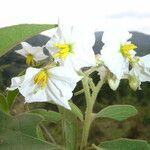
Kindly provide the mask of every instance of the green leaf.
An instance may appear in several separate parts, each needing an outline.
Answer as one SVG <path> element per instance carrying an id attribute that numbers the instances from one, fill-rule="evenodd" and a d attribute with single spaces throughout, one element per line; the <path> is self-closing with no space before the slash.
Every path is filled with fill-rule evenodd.
<path id="1" fill-rule="evenodd" d="M 75 150 L 79 149 L 77 147 L 78 140 L 77 142 L 78 136 L 78 130 L 79 128 L 77 124 L 77 118 L 73 113 L 68 110 L 61 107 L 60 107 L 59 111 L 60 109 L 62 116 L 62 122 L 64 134 L 66 145 L 66 150 Z"/>
<path id="2" fill-rule="evenodd" d="M 61 120 L 61 114 L 57 112 L 52 111 L 48 111 L 44 109 L 37 109 L 29 111 L 32 113 L 38 114 L 44 117 L 44 121 L 49 122 L 54 122 L 54 123 Z"/>
<path id="3" fill-rule="evenodd" d="M 69 104 L 71 108 L 72 113 L 74 113 L 82 122 L 83 120 L 83 115 L 81 111 L 74 103 L 70 101 Z"/>
<path id="4" fill-rule="evenodd" d="M 5 96 L 4 95 L 0 93 L 0 110 L 4 112 L 7 112 L 8 110 L 8 108 Z"/>
<path id="5" fill-rule="evenodd" d="M 135 109 L 136 108 L 130 105 L 111 105 L 113 106 L 109 106 L 103 109 L 99 112 L 97 113 L 95 117 L 97 118 L 102 117 L 104 117 L 114 119 L 120 121 L 124 120 L 128 118 L 137 114 L 137 110 Z"/>
<path id="6" fill-rule="evenodd" d="M 18 90 L 13 90 L 15 91 L 7 91 L 7 97 L 6 98 L 9 109 L 10 109 L 16 98 L 19 92 Z"/>
<path id="7" fill-rule="evenodd" d="M 16 116 L 17 117 L 10 116 L 2 112 L 0 112 L 0 120 L 1 118 L 0 125 L 0 149 L 9 150 L 28 150 L 26 149 L 33 150 L 45 150 L 50 149 L 55 150 L 59 150 L 61 149 L 60 146 L 50 143 L 40 140 L 37 138 L 36 129 L 37 125 L 43 120 L 43 118 L 37 115 L 33 114 L 24 114 Z"/>
<path id="8" fill-rule="evenodd" d="M 21 25 L 17 25 L 1 28 L 0 29 L 0 56 L 4 55 L 4 54 L 10 50 L 15 46 L 20 43 L 20 42 L 25 40 L 38 34 L 46 30 L 56 27 L 58 25 L 42 24 L 19 24 Z"/>
<path id="9" fill-rule="evenodd" d="M 141 140 L 134 140 L 123 138 L 119 138 L 121 139 L 111 140 L 113 141 L 108 141 L 101 143 L 98 147 L 97 145 L 97 150 L 101 150 L 98 148 L 103 148 L 105 150 L 150 150 L 150 146 L 147 141 Z"/>

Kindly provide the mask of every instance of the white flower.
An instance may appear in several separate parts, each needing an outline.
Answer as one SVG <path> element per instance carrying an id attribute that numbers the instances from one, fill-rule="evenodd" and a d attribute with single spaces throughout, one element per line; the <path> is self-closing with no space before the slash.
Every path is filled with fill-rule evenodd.
<path id="1" fill-rule="evenodd" d="M 129 63 L 133 63 L 138 60 L 133 56 L 135 56 L 135 52 L 134 49 L 137 48 L 135 45 L 130 42 L 126 41 L 131 38 L 132 34 L 124 30 L 122 30 L 116 29 L 118 30 L 113 29 L 110 31 L 111 30 L 104 32 L 102 39 L 104 45 L 101 51 L 101 59 L 102 59 L 104 63 L 111 72 L 120 80 L 123 76 L 123 75 L 129 71 Z"/>
<path id="2" fill-rule="evenodd" d="M 56 33 L 50 40 L 46 45 L 46 47 L 50 52 L 53 57 L 54 57 L 55 61 L 59 62 L 62 65 L 68 65 L 72 67 L 76 70 L 78 71 L 80 68 L 93 66 L 97 64 L 96 63 L 94 52 L 92 48 L 92 47 L 94 44 L 95 40 L 94 33 L 91 32 L 84 29 L 74 28 L 71 26 L 63 25 L 65 26 L 59 25 L 58 29 Z"/>
<path id="3" fill-rule="evenodd" d="M 137 90 L 135 89 L 140 88 L 141 81 L 142 82 L 144 82 L 149 81 L 150 83 L 150 54 L 142 57 L 139 57 L 137 62 L 132 65 L 132 69 L 130 70 L 128 78 L 129 78 L 129 83 L 130 81 L 132 85 L 129 86 L 132 87 L 135 83 L 136 81 L 136 86 L 134 85 L 134 88 L 131 89 Z M 134 83 L 133 82 L 134 80 Z"/>
<path id="4" fill-rule="evenodd" d="M 22 49 L 20 50 L 16 50 L 15 52 L 24 56 L 25 58 L 26 56 L 26 63 L 29 65 L 34 66 L 37 61 L 40 61 L 45 59 L 49 56 L 46 56 L 43 52 L 43 48 L 41 47 L 33 47 L 29 44 L 26 42 L 22 42 L 21 45 L 22 45 Z"/>
<path id="5" fill-rule="evenodd" d="M 72 91 L 73 91 L 78 81 L 81 80 L 81 76 L 80 76 L 73 70 L 67 67 L 59 66 L 61 67 L 56 67 L 48 69 L 48 68 L 37 69 L 35 68 L 29 67 L 26 71 L 25 75 L 20 77 L 16 77 L 12 79 L 12 83 L 9 89 L 7 90 L 13 90 L 16 88 L 18 88 L 21 94 L 25 97 L 25 101 L 29 103 L 34 102 L 46 102 L 50 101 L 62 106 L 63 106 L 68 109 L 70 109 L 68 102 L 72 96 L 73 95 Z"/>

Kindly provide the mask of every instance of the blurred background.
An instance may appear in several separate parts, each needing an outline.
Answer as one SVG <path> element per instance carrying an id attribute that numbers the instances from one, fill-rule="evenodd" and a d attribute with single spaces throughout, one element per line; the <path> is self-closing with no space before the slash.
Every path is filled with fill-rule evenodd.
<path id="1" fill-rule="evenodd" d="M 150 0 L 126 0 L 122 1 L 116 0 L 54 0 L 20 0 L 2 0 L 0 4 L 0 27 L 23 23 L 57 23 L 59 19 L 66 23 L 72 23 L 74 24 L 88 26 L 88 28 L 93 28 L 94 30 L 103 31 L 104 28 L 111 24 L 119 24 L 120 26 L 124 26 L 130 30 L 136 30 L 148 33 L 150 33 L 150 10 L 149 8 L 150 4 Z"/>
<path id="2" fill-rule="evenodd" d="M 95 32 L 96 41 L 93 47 L 96 54 L 100 50 L 103 44 L 100 40 L 105 29 L 109 26 L 114 25 L 119 25 L 124 27 L 133 33 L 132 42 L 138 46 L 137 55 L 142 56 L 150 53 L 150 8 L 149 10 L 150 0 L 126 0 L 122 1 L 114 0 L 54 0 L 56 1 L 48 0 L 12 0 L 14 1 L 6 0 L 0 2 L 0 27 L 23 23 L 46 23 L 50 24 L 57 23 L 59 19 L 66 23 L 70 23 L 87 27 L 93 30 L 93 35 Z M 126 80 L 121 82 L 119 88 L 115 92 L 110 89 L 108 85 L 104 85 L 98 96 L 94 111 L 96 112 L 109 105 L 116 104 L 130 104 L 136 107 L 139 111 L 138 115 L 123 122 L 117 122 L 109 119 L 98 120 L 94 122 L 89 139 L 91 143 L 95 142 L 97 144 L 102 141 L 123 137 L 146 140 L 150 142 L 150 83 L 142 83 L 142 89 L 135 92 L 130 89 Z M 13 48 L 11 52 L 0 59 L 0 91 L 5 92 L 6 87 L 10 85 L 11 78 L 18 75 L 23 70 L 28 67 L 25 64 L 25 59 L 21 56 L 14 53 L 14 50 L 22 48 L 20 44 L 17 47 Z M 38 35 L 26 41 L 33 46 L 42 46 L 48 41 L 52 31 L 47 31 L 41 34 L 43 35 Z M 12 110 L 13 113 L 18 114 L 26 111 L 26 107 L 23 102 L 24 98 L 19 96 Z M 54 124 L 47 124 L 53 136 L 61 143 L 59 125 Z M 43 103 L 29 104 L 29 108 L 44 108 L 48 110 L 51 109 L 58 110 L 54 105 Z M 73 98 L 74 102 L 83 110 L 85 106 L 84 94 Z M 95 72 L 93 76 L 96 82 L 99 78 Z M 80 85 L 75 90 L 81 89 Z"/>

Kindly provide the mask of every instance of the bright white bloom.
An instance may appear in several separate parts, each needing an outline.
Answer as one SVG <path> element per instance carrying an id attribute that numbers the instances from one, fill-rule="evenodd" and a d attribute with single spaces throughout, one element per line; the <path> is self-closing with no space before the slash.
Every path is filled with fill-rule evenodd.
<path id="1" fill-rule="evenodd" d="M 125 73 L 127 73 L 129 70 L 129 63 L 133 63 L 137 61 L 137 60 L 135 57 L 135 53 L 134 49 L 137 48 L 135 45 L 130 42 L 126 41 L 131 38 L 131 36 L 133 35 L 126 31 L 117 29 L 118 30 L 113 29 L 115 30 L 111 29 L 113 30 L 105 31 L 103 35 L 102 40 L 104 44 L 104 45 L 101 51 L 101 58 L 104 63 L 109 70 L 115 75 L 117 79 L 121 79 Z"/>
<path id="2" fill-rule="evenodd" d="M 130 83 L 130 87 L 135 90 L 138 88 L 140 88 L 141 81 L 142 82 L 144 82 L 149 81 L 150 83 L 150 54 L 142 57 L 139 57 L 138 61 L 132 65 L 132 69 L 130 70 L 128 78 Z"/>
<path id="3" fill-rule="evenodd" d="M 72 91 L 73 91 L 78 81 L 81 80 L 81 76 L 80 76 L 73 70 L 67 67 L 65 67 L 59 66 L 61 67 L 56 67 L 48 69 L 46 68 L 39 69 L 30 67 L 26 70 L 26 72 L 24 76 L 16 77 L 12 79 L 12 83 L 10 88 L 7 89 L 9 90 L 13 90 L 17 88 L 18 88 L 21 94 L 25 97 L 25 101 L 29 103 L 34 102 L 45 102 L 50 101 L 62 106 L 68 109 L 70 109 L 68 102 L 72 96 L 73 95 Z"/>
<path id="4" fill-rule="evenodd" d="M 33 47 L 29 44 L 26 42 L 22 42 L 21 45 L 22 45 L 22 49 L 20 50 L 16 50 L 15 52 L 24 56 L 25 58 L 26 56 L 26 63 L 29 65 L 34 66 L 37 61 L 40 61 L 45 59 L 49 56 L 46 56 L 43 52 L 43 48 L 41 47 Z"/>
<path id="5" fill-rule="evenodd" d="M 80 68 L 84 67 L 88 67 L 96 65 L 95 56 L 92 47 L 94 44 L 95 40 L 94 33 L 84 30 L 85 29 L 74 28 L 71 26 L 63 26 L 59 24 L 59 25 L 58 29 L 56 33 L 50 40 L 46 45 L 46 47 L 57 62 L 58 62 L 62 65 L 68 65 L 72 67 L 76 70 L 78 71 Z"/>

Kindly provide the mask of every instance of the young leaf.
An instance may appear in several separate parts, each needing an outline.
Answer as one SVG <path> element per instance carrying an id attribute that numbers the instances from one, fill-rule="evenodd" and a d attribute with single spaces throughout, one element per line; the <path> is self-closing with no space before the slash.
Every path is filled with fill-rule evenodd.
<path id="1" fill-rule="evenodd" d="M 137 110 L 135 109 L 136 108 L 130 105 L 111 105 L 113 106 L 109 106 L 103 109 L 99 112 L 97 113 L 95 117 L 97 118 L 102 117 L 114 119 L 120 121 L 124 120 L 128 118 L 137 114 Z"/>
<path id="2" fill-rule="evenodd" d="M 10 50 L 15 46 L 20 43 L 20 42 L 25 40 L 46 30 L 56 27 L 58 25 L 42 24 L 19 24 L 21 25 L 17 25 L 1 28 L 0 29 L 0 56 L 4 55 L 4 54 Z"/>
<path id="3" fill-rule="evenodd" d="M 74 113 L 82 122 L 83 120 L 83 115 L 81 111 L 74 103 L 70 101 L 69 104 L 71 108 L 72 113 Z"/>
<path id="4" fill-rule="evenodd" d="M 103 148 L 105 150 L 150 150 L 150 146 L 147 141 L 141 140 L 134 140 L 123 138 L 119 138 L 121 139 L 111 140 L 113 141 L 108 141 L 101 143 L 98 147 L 97 145 L 97 150 L 101 150 L 98 148 Z"/>
<path id="5" fill-rule="evenodd" d="M 15 117 L 10 116 L 2 112 L 0 112 L 0 119 L 1 117 L 0 126 L 0 149 L 9 150 L 28 150 L 26 149 L 33 150 L 45 150 L 49 149 L 54 150 L 61 150 L 62 148 L 58 145 L 57 145 L 40 140 L 37 137 L 37 133 L 36 129 L 37 125 L 41 122 L 43 118 L 37 115 L 33 114 L 25 114 L 19 115 Z"/>
<path id="6" fill-rule="evenodd" d="M 61 114 L 57 112 L 52 111 L 48 111 L 44 109 L 37 109 L 29 111 L 32 113 L 38 114 L 44 117 L 44 121 L 49 122 L 54 122 L 54 123 L 61 120 Z"/>
<path id="7" fill-rule="evenodd" d="M 5 96 L 4 95 L 0 93 L 0 110 L 4 112 L 7 112 L 8 110 L 8 108 Z"/>

